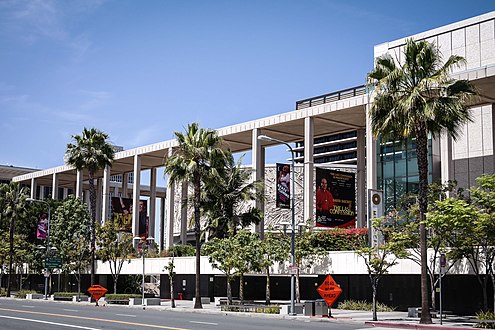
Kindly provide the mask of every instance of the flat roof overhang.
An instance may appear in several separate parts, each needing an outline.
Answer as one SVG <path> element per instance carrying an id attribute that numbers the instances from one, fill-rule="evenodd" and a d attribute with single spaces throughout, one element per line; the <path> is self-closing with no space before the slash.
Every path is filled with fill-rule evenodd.
<path id="1" fill-rule="evenodd" d="M 356 129 L 364 129 L 366 125 L 366 106 L 369 102 L 368 94 L 357 96 L 335 101 L 238 124 L 218 129 L 218 135 L 224 139 L 224 147 L 235 153 L 248 151 L 252 149 L 252 133 L 254 129 L 259 129 L 261 134 L 265 134 L 277 139 L 291 143 L 304 140 L 304 119 L 311 116 L 314 120 L 314 137 L 323 136 Z M 134 158 L 137 154 L 141 156 L 141 169 L 145 170 L 162 166 L 169 149 L 177 146 L 176 140 L 169 140 L 123 151 L 116 153 L 110 175 L 117 175 L 133 171 Z M 480 97 L 473 101 L 472 106 L 495 103 L 495 65 L 491 65 L 458 73 L 451 75 L 456 79 L 470 79 L 479 90 Z M 76 170 L 68 165 L 61 166 L 17 176 L 12 180 L 29 184 L 32 178 L 36 179 L 38 184 L 50 186 L 52 182 L 52 174 L 58 173 L 59 187 L 73 187 L 76 180 Z M 277 145 L 277 143 L 264 141 L 262 145 L 267 146 Z M 103 171 L 100 171 L 94 176 L 98 178 L 103 177 Z M 83 180 L 88 180 L 87 171 L 83 172 Z"/>

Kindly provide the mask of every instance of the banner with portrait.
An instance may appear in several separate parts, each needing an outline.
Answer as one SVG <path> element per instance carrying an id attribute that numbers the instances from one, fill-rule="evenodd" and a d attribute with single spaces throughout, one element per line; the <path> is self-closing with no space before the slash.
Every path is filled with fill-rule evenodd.
<path id="1" fill-rule="evenodd" d="M 344 228 L 351 227 L 355 227 L 356 220 L 355 187 L 355 173 L 316 168 L 316 227 L 340 227 Z"/>
<path id="2" fill-rule="evenodd" d="M 111 201 L 112 211 L 112 219 L 118 231 L 132 233 L 132 218 L 133 200 L 129 198 L 116 197 L 112 197 Z"/>
<path id="3" fill-rule="evenodd" d="M 37 226 L 36 238 L 41 240 L 45 240 L 47 238 L 48 232 L 48 218 L 47 213 L 43 212 L 42 212 L 39 217 L 38 219 Z"/>
<path id="4" fill-rule="evenodd" d="M 133 205 L 133 199 L 128 198 L 116 197 L 112 197 L 111 201 L 112 211 L 112 219 L 118 231 L 123 232 L 128 232 L 132 233 Z M 147 238 L 148 227 L 147 204 L 147 200 L 139 200 L 139 216 L 138 231 L 137 235 L 145 239 Z"/>
<path id="5" fill-rule="evenodd" d="M 277 163 L 276 166 L 277 171 L 276 176 L 277 180 L 276 181 L 276 207 L 283 208 L 290 208 L 290 165 Z"/>

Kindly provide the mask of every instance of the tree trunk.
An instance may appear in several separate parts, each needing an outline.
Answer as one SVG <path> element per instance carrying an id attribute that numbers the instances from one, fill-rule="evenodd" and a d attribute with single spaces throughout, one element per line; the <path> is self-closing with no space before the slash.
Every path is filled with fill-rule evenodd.
<path id="1" fill-rule="evenodd" d="M 244 303 L 244 277 L 242 273 L 241 273 L 239 277 L 239 297 L 241 305 Z"/>
<path id="2" fill-rule="evenodd" d="M 175 308 L 175 301 L 174 294 L 175 296 L 174 289 L 174 277 L 169 275 L 170 289 L 171 304 L 171 308 Z"/>
<path id="3" fill-rule="evenodd" d="M 196 260 L 196 264 L 195 287 L 195 300 L 194 309 L 202 309 L 201 297 L 200 288 L 200 278 L 201 274 L 200 267 L 200 262 L 201 256 L 200 251 L 201 247 L 200 242 L 201 231 L 200 216 L 200 183 L 200 178 L 195 174 L 194 183 L 194 214 L 195 226 Z"/>
<path id="4" fill-rule="evenodd" d="M 266 270 L 267 275 L 266 278 L 266 305 L 270 305 L 271 301 L 270 290 L 270 267 L 267 267 Z"/>
<path id="5" fill-rule="evenodd" d="M 431 302 L 432 310 L 436 310 L 436 286 L 437 282 L 435 280 L 435 275 L 430 273 L 429 275 L 430 279 L 430 292 L 431 298 L 430 296 Z"/>
<path id="6" fill-rule="evenodd" d="M 377 321 L 377 302 L 376 298 L 377 290 L 377 284 L 372 278 L 372 315 L 373 321 Z"/>
<path id="7" fill-rule="evenodd" d="M 490 275 L 492 281 L 493 295 L 493 311 L 495 314 L 495 276 L 492 272 Z"/>
<path id="8" fill-rule="evenodd" d="M 90 169 L 88 173 L 89 177 L 89 181 L 90 203 L 91 218 L 90 223 L 90 247 L 91 259 L 90 263 L 91 271 L 91 282 L 90 280 L 91 285 L 95 285 L 95 248 L 96 232 L 95 228 L 96 224 L 96 190 L 94 184 L 94 173 Z"/>
<path id="9" fill-rule="evenodd" d="M 432 322 L 429 307 L 428 287 L 427 258 L 427 233 L 425 223 L 426 215 L 428 204 L 427 196 L 428 182 L 428 133 L 424 123 L 419 123 L 416 128 L 416 146 L 417 160 L 419 175 L 419 218 L 420 224 L 419 229 L 420 233 L 421 287 L 421 313 L 420 324 L 431 324 Z"/>
<path id="10" fill-rule="evenodd" d="M 228 303 L 230 306 L 233 302 L 232 295 L 232 291 L 231 282 L 232 280 L 230 276 L 227 276 L 227 295 Z"/>
<path id="11" fill-rule="evenodd" d="M 118 275 L 114 275 L 113 277 L 114 281 L 113 286 L 113 290 L 114 294 L 117 294 L 117 287 L 118 277 L 119 277 Z"/>

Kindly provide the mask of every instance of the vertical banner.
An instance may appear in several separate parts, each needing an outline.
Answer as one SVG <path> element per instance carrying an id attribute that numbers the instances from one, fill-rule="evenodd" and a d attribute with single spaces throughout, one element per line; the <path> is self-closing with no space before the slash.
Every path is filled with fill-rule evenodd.
<path id="1" fill-rule="evenodd" d="M 140 236 L 144 241 L 148 236 L 148 223 L 149 219 L 147 215 L 147 201 L 145 200 L 140 200 L 139 203 L 139 219 L 138 236 Z"/>
<path id="2" fill-rule="evenodd" d="M 36 235 L 37 239 L 39 239 L 43 240 L 47 238 L 48 225 L 48 221 L 47 214 L 43 212 L 43 213 L 40 214 L 37 224 L 37 231 Z"/>
<path id="3" fill-rule="evenodd" d="M 132 232 L 132 210 L 133 206 L 132 199 L 119 197 L 112 197 L 111 201 L 112 211 L 112 219 L 118 231 L 127 232 Z"/>
<path id="4" fill-rule="evenodd" d="M 276 165 L 277 171 L 276 207 L 285 208 L 290 208 L 290 165 L 277 163 Z"/>
<path id="5" fill-rule="evenodd" d="M 340 227 L 344 228 L 351 227 L 355 227 L 356 220 L 355 189 L 355 173 L 316 168 L 316 227 Z"/>

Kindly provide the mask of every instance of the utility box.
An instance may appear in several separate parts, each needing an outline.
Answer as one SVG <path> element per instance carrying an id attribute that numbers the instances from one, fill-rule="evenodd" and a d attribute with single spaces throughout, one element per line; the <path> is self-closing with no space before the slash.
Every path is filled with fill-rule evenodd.
<path id="1" fill-rule="evenodd" d="M 304 315 L 307 316 L 315 316 L 315 301 L 313 300 L 306 300 L 304 304 Z"/>

